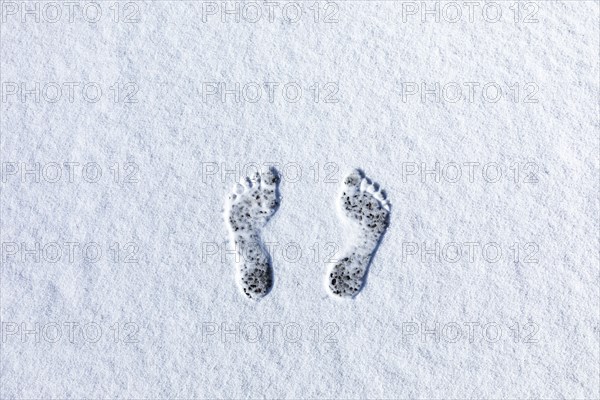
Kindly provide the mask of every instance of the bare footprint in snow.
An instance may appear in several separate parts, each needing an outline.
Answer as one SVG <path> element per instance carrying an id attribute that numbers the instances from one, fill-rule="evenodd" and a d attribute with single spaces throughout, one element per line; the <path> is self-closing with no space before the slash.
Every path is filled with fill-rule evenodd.
<path id="1" fill-rule="evenodd" d="M 344 255 L 329 271 L 327 278 L 329 290 L 336 296 L 346 298 L 355 296 L 360 290 L 370 263 L 389 224 L 390 203 L 385 199 L 385 194 L 369 181 L 360 170 L 353 170 L 344 180 L 339 206 L 343 215 L 354 229 L 354 236 L 351 244 Z"/>
<path id="2" fill-rule="evenodd" d="M 229 197 L 225 207 L 226 220 L 236 252 L 236 277 L 238 284 L 245 295 L 250 299 L 257 300 L 265 296 L 272 287 L 273 277 L 270 257 L 263 244 L 260 234 L 261 230 L 277 210 L 279 203 L 278 186 L 279 178 L 274 168 L 260 174 L 255 174 L 251 179 L 245 178 L 242 184 L 238 184 L 234 192 Z"/>

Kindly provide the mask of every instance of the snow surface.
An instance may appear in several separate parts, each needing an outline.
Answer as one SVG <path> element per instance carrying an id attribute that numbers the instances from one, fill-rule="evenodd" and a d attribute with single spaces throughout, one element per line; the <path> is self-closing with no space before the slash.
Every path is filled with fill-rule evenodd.
<path id="1" fill-rule="evenodd" d="M 455 23 L 452 4 L 438 2 L 441 18 L 421 12 L 436 3 L 378 1 L 304 2 L 274 6 L 272 22 L 265 15 L 269 6 L 257 2 L 263 17 L 252 24 L 257 8 L 246 8 L 240 22 L 221 20 L 222 2 L 179 1 L 77 3 L 71 22 L 67 2 L 2 2 L 0 61 L 2 88 L 1 145 L 1 314 L 2 324 L 0 398 L 600 398 L 599 309 L 599 5 L 596 1 L 496 2 L 483 18 L 484 2 L 475 2 L 472 22 L 465 2 L 456 2 L 463 12 Z M 281 205 L 261 234 L 271 246 L 274 281 L 271 293 L 256 303 L 239 293 L 224 215 L 224 201 L 239 177 L 262 163 L 279 163 Z M 338 215 L 337 198 L 343 178 L 354 168 L 360 168 L 386 191 L 391 204 L 390 225 L 368 271 L 367 283 L 353 300 L 338 300 L 327 294 L 325 274 L 332 260 L 353 237 Z M 217 81 L 242 92 L 238 103 L 230 92 L 222 102 Z M 420 96 L 421 82 L 444 93 Z M 40 7 L 39 23 L 23 8 Z M 444 174 L 437 183 L 432 172 L 437 161 Z M 302 10 L 299 22 L 293 22 L 298 5 Z M 457 86 L 464 97 L 454 102 Z M 53 103 L 58 86 L 63 96 Z M 503 172 L 494 183 L 496 166 Z M 498 85 L 503 94 L 494 102 Z"/>

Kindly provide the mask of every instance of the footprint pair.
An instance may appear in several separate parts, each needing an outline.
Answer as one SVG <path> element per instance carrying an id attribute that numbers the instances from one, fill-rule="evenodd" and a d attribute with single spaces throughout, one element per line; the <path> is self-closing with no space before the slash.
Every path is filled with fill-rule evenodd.
<path id="1" fill-rule="evenodd" d="M 237 253 L 235 261 L 238 285 L 248 298 L 257 300 L 265 296 L 272 287 L 273 277 L 270 257 L 261 240 L 259 233 L 279 207 L 279 195 L 278 191 L 279 177 L 274 168 L 244 180 L 243 184 L 238 184 L 234 192 L 229 196 L 226 206 L 226 221 Z M 359 292 L 363 284 L 368 267 L 381 239 L 389 224 L 390 205 L 383 192 L 370 182 L 360 170 L 353 170 L 343 182 L 339 205 L 341 212 L 355 232 L 354 241 L 348 248 L 344 256 L 328 271 L 327 280 L 328 287 L 333 295 L 341 297 L 352 297 Z"/>

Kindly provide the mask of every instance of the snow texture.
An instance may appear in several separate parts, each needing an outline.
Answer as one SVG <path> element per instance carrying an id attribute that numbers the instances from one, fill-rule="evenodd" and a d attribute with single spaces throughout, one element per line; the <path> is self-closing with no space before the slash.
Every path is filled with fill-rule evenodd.
<path id="1" fill-rule="evenodd" d="M 599 66 L 600 28 L 598 1 L 433 1 L 308 1 L 271 5 L 261 2 L 139 1 L 76 2 L 1 1 L 0 30 L 0 189 L 1 287 L 0 399 L 155 398 L 283 399 L 600 398 Z M 388 225 L 356 296 L 341 300 L 329 293 L 329 272 L 363 236 L 371 246 L 376 236 L 360 234 L 360 226 L 339 213 L 340 191 L 351 169 L 360 168 L 384 188 L 392 205 Z M 224 202 L 236 182 L 268 167 L 278 169 L 280 204 L 265 226 L 265 201 L 234 223 L 265 249 L 252 264 L 236 265 L 236 251 L 224 213 L 240 210 L 253 185 L 228 209 Z M 273 287 L 260 301 L 249 301 L 235 280 L 259 272 L 246 288 L 252 298 Z M 344 294 L 352 294 L 359 284 L 362 266 Z"/>

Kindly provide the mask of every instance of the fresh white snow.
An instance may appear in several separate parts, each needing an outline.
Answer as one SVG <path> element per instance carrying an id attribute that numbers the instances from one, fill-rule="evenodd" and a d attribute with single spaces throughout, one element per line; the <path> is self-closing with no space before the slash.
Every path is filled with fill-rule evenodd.
<path id="1" fill-rule="evenodd" d="M 1 1 L 0 76 L 2 87 L 0 154 L 1 301 L 0 394 L 1 399 L 42 398 L 425 398 L 600 398 L 599 185 L 599 4 L 595 1 L 482 2 L 384 1 L 215 2 L 158 0 L 78 2 Z M 272 290 L 258 302 L 246 298 L 236 283 L 235 253 L 226 221 L 227 199 L 237 181 L 271 166 L 281 173 L 279 208 L 259 234 L 272 260 Z M 330 295 L 327 274 L 356 236 L 340 215 L 339 196 L 345 177 L 357 167 L 384 189 L 391 206 L 389 224 L 367 271 L 365 285 L 351 300 Z"/>

